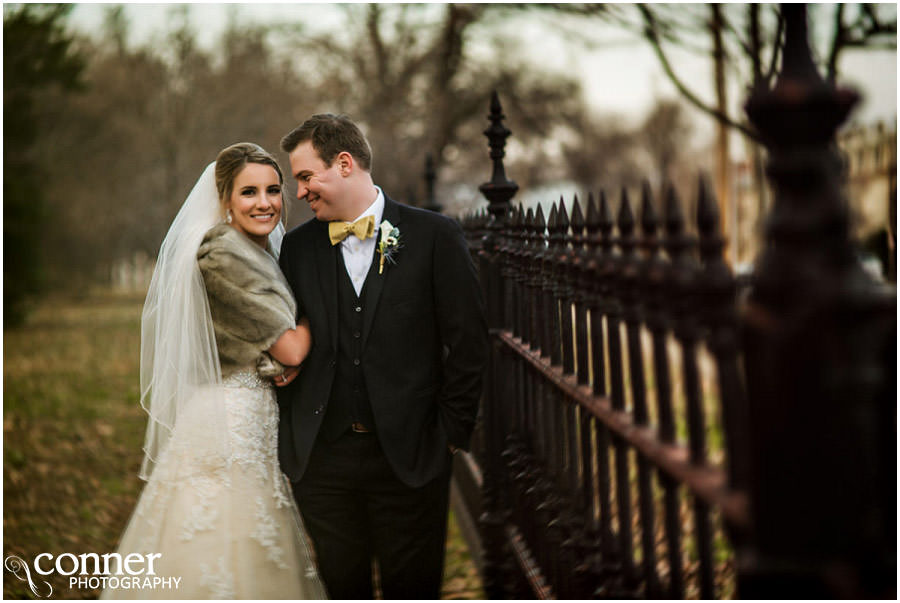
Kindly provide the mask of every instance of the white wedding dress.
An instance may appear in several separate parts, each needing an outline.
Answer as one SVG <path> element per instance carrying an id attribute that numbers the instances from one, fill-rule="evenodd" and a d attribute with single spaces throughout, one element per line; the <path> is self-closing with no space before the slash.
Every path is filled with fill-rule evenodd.
<path id="1" fill-rule="evenodd" d="M 209 408 L 206 404 L 193 405 L 199 412 L 179 419 L 180 429 L 174 434 L 144 489 L 119 546 L 119 555 L 160 553 L 154 568 L 158 577 L 181 577 L 178 589 L 106 589 L 100 598 L 171 598 L 204 599 L 255 598 L 266 599 L 323 599 L 327 597 L 316 571 L 301 521 L 287 481 L 279 469 L 277 454 L 278 410 L 272 385 L 248 370 L 225 378 L 223 385 L 229 432 L 230 459 L 224 465 L 196 452 L 203 449 L 204 428 L 208 420 L 199 409 Z"/>
<path id="2" fill-rule="evenodd" d="M 326 599 L 292 492 L 278 464 L 278 409 L 273 384 L 259 376 L 259 356 L 279 334 L 294 326 L 295 305 L 272 256 L 278 241 L 272 241 L 268 254 L 237 234 L 231 244 L 237 259 L 233 272 L 244 268 L 263 282 L 257 287 L 238 286 L 252 299 L 263 298 L 259 312 L 236 310 L 218 326 L 231 334 L 241 316 L 248 332 L 239 332 L 240 342 L 254 342 L 239 360 L 228 354 L 222 357 L 197 254 L 206 235 L 221 222 L 213 164 L 208 165 L 176 217 L 161 246 L 142 314 L 141 355 L 141 405 L 149 414 L 140 476 L 147 481 L 117 549 L 120 560 L 132 555 L 144 556 L 136 573 L 112 563 L 101 599 L 132 599 Z M 220 276 L 236 276 L 226 269 Z M 268 342 L 254 341 L 254 334 Z"/>

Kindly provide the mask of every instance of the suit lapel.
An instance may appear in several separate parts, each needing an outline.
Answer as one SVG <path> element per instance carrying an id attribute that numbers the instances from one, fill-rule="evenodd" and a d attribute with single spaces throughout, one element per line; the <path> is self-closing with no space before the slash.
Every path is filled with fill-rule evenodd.
<path id="1" fill-rule="evenodd" d="M 338 298 L 337 287 L 337 278 L 339 246 L 332 246 L 328 236 L 327 223 L 319 222 L 323 226 L 318 229 L 314 246 L 315 252 L 315 259 L 314 263 L 315 269 L 319 271 L 318 281 L 321 287 L 321 292 L 328 321 L 328 332 L 331 337 L 331 342 L 333 349 L 337 350 L 337 329 L 338 325 L 337 314 L 337 302 Z"/>
<path id="2" fill-rule="evenodd" d="M 378 274 L 378 265 L 380 261 L 380 254 L 377 250 L 377 242 L 381 239 L 380 224 L 376 226 L 376 249 L 372 267 L 367 277 L 365 291 L 365 298 L 363 319 L 362 346 L 365 347 L 376 314 L 377 306 L 384 288 L 388 283 L 392 273 L 391 267 L 386 263 L 382 273 Z M 400 217 L 399 206 L 385 195 L 385 204 L 382 219 L 388 221 L 394 226 L 399 228 Z"/>

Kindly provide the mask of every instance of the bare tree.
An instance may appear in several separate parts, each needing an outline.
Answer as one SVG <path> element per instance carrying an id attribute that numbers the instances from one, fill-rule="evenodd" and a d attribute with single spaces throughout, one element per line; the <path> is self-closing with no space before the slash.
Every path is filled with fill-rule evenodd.
<path id="1" fill-rule="evenodd" d="M 4 68 L 4 161 L 3 202 L 4 290 L 4 319 L 7 326 L 24 321 L 30 296 L 39 292 L 46 286 L 45 271 L 50 257 L 43 253 L 42 244 L 46 237 L 45 227 L 48 215 L 47 198 L 44 182 L 54 174 L 40 155 L 39 140 L 53 134 L 52 124 L 43 119 L 41 102 L 47 95 L 66 99 L 81 88 L 84 58 L 78 51 L 71 36 L 65 31 L 64 21 L 68 8 L 60 5 L 50 6 L 24 5 L 4 12 L 3 64 Z"/>
<path id="2" fill-rule="evenodd" d="M 747 91 L 770 87 L 779 70 L 784 27 L 780 9 L 773 5 L 729 5 L 715 9 L 712 21 L 698 9 L 687 10 L 684 5 L 641 5 L 636 6 L 641 20 L 636 24 L 626 7 L 616 11 L 614 19 L 633 30 L 639 27 L 642 34 L 651 45 L 668 77 L 687 101 L 719 122 L 734 129 L 755 140 L 757 135 L 741 116 L 731 115 L 717 104 L 709 104 L 683 79 L 669 58 L 668 47 L 675 46 L 707 53 L 714 61 L 716 56 L 723 56 L 730 75 L 744 81 Z M 867 4 L 853 5 L 838 4 L 834 8 L 831 37 L 827 44 L 825 67 L 830 80 L 838 79 L 839 57 L 847 48 L 896 48 L 896 6 Z M 704 45 L 697 45 L 696 33 L 705 29 L 711 33 L 714 47 L 719 36 L 722 50 L 711 50 Z M 810 14 L 810 19 L 816 20 L 823 11 L 821 7 Z"/>
<path id="3" fill-rule="evenodd" d="M 54 176 L 45 186 L 50 212 L 45 226 L 47 248 L 67 260 L 49 268 L 68 277 L 53 280 L 63 283 L 80 274 L 93 279 L 108 276 L 111 263 L 140 251 L 154 256 L 174 215 L 200 173 L 222 147 L 241 141 L 254 141 L 273 151 L 292 119 L 285 105 L 297 106 L 303 86 L 299 77 L 275 58 L 265 28 L 229 27 L 216 49 L 201 50 L 185 10 L 175 8 L 168 30 L 161 33 L 163 43 L 134 48 L 128 46 L 128 23 L 114 6 L 108 14 L 105 33 L 98 40 L 82 39 L 79 43 L 84 54 L 91 57 L 84 75 L 85 91 L 76 98 L 53 93 L 41 96 L 41 119 L 52 127 L 35 146 L 43 161 L 54 166 Z"/>
<path id="4" fill-rule="evenodd" d="M 492 89 L 502 90 L 510 125 L 521 145 L 540 144 L 539 138 L 547 136 L 583 104 L 578 84 L 570 75 L 546 73 L 522 62 L 515 41 L 496 38 L 490 31 L 491 19 L 505 11 L 515 13 L 520 10 L 490 5 L 449 4 L 441 6 L 391 5 L 344 5 L 346 29 L 344 37 L 328 34 L 309 36 L 302 31 L 289 42 L 302 70 L 309 68 L 322 75 L 316 83 L 320 99 L 331 99 L 323 108 L 348 113 L 363 125 L 375 151 L 373 171 L 377 181 L 396 196 L 409 196 L 408 190 L 420 190 L 421 170 L 426 152 L 433 156 L 440 180 L 451 183 L 470 175 L 468 157 L 477 158 L 478 166 L 484 163 L 484 149 L 472 141 L 482 141 L 483 117 Z M 484 37 L 496 50 L 488 59 L 473 55 L 471 40 L 475 35 Z"/>
<path id="5" fill-rule="evenodd" d="M 641 126 L 638 135 L 645 151 L 651 158 L 657 190 L 662 190 L 666 183 L 673 181 L 685 156 L 690 154 L 689 141 L 693 131 L 693 126 L 681 101 L 668 99 L 657 102 Z"/>

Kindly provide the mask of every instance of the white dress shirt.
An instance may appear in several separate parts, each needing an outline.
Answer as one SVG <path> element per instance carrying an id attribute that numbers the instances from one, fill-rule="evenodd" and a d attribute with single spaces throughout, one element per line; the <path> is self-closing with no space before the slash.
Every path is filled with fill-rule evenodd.
<path id="1" fill-rule="evenodd" d="M 373 203 L 362 213 L 350 223 L 369 215 L 373 215 L 375 219 L 375 226 L 374 235 L 363 241 L 356 236 L 351 234 L 341 241 L 341 251 L 347 271 L 357 295 L 361 293 L 367 274 L 371 266 L 375 249 L 380 233 L 380 226 L 383 217 L 384 203 L 384 196 L 382 190 L 376 186 L 377 195 Z"/>

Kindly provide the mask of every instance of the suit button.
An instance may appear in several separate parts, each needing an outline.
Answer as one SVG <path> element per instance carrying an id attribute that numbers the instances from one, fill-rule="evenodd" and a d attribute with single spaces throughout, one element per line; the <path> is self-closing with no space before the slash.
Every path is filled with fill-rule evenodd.
<path id="1" fill-rule="evenodd" d="M 353 362 L 354 366 L 359 366 L 360 364 L 360 359 L 354 359 Z"/>
<path id="2" fill-rule="evenodd" d="M 355 313 L 356 311 L 358 313 L 362 311 L 362 307 L 361 306 L 357 306 L 356 308 L 355 306 Z"/>
<path id="3" fill-rule="evenodd" d="M 334 360 L 333 359 L 330 363 L 331 368 L 336 366 L 336 361 Z"/>
<path id="4" fill-rule="evenodd" d="M 319 414 L 325 409 L 324 405 L 320 405 L 314 412 L 314 414 L 318 415 Z"/>
<path id="5" fill-rule="evenodd" d="M 361 337 L 361 333 L 360 331 L 356 331 L 353 333 L 353 337 L 355 338 L 359 338 Z"/>

